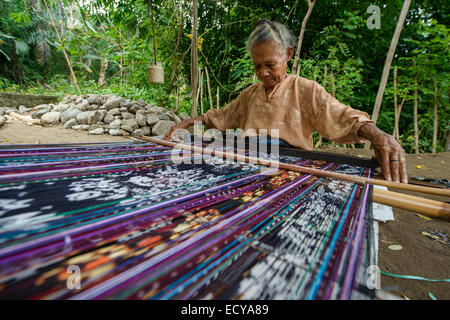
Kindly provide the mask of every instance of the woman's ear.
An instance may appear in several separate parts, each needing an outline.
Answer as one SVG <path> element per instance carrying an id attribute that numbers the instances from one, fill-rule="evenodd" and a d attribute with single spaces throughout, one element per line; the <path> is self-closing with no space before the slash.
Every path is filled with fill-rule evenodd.
<path id="1" fill-rule="evenodd" d="M 294 48 L 291 46 L 290 46 L 286 49 L 287 51 L 286 50 L 287 56 L 287 61 L 290 61 L 292 59 L 293 55 Z"/>

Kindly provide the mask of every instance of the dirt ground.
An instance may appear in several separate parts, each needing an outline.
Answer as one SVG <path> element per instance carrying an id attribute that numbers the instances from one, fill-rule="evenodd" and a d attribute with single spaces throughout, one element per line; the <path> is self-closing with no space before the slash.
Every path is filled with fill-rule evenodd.
<path id="1" fill-rule="evenodd" d="M 379 266 L 381 270 L 393 274 L 418 276 L 430 279 L 450 279 L 450 245 L 441 242 L 421 234 L 422 230 L 428 233 L 438 231 L 450 238 L 450 222 L 433 218 L 429 220 L 421 217 L 412 212 L 399 209 L 394 209 L 395 220 L 379 224 Z M 108 142 L 129 140 L 127 138 L 104 135 L 99 136 L 89 135 L 87 132 L 61 128 L 63 126 L 43 127 L 35 125 L 31 126 L 17 119 L 11 118 L 0 128 L 0 145 L 13 144 L 73 143 L 84 142 Z M 381 275 L 381 288 L 401 298 L 427 300 L 431 299 L 430 293 L 438 300 L 450 300 L 450 282 L 431 282 L 420 280 L 401 279 L 389 276 Z M 408 177 L 421 176 L 430 178 L 450 180 L 450 152 L 435 155 L 429 154 L 407 154 Z M 360 149 L 348 149 L 329 147 L 322 151 L 325 151 L 372 158 L 373 152 Z M 403 192 L 440 201 L 449 202 L 448 198 L 408 192 Z M 396 251 L 388 248 L 392 245 L 401 245 L 403 249 Z M 391 190 L 398 192 L 403 191 Z"/>

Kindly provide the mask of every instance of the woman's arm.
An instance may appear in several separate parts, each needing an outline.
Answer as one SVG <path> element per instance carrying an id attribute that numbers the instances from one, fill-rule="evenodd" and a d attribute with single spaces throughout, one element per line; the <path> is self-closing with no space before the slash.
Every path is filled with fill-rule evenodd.
<path id="1" fill-rule="evenodd" d="M 408 183 L 406 164 L 405 151 L 395 139 L 390 135 L 377 128 L 373 123 L 367 122 L 361 126 L 358 132 L 359 136 L 368 140 L 371 141 L 374 147 L 375 156 L 380 163 L 383 174 L 386 180 L 405 183 Z"/>
<path id="2" fill-rule="evenodd" d="M 370 119 L 367 113 L 352 108 L 341 103 L 333 97 L 321 86 L 314 82 L 306 93 L 306 96 L 310 95 L 309 101 L 306 105 L 312 106 L 312 114 L 315 118 L 314 129 L 323 136 L 338 143 L 357 143 L 364 139 L 371 141 L 374 147 L 375 156 L 380 163 L 383 174 L 386 180 L 407 183 L 407 178 L 405 152 L 398 142 L 391 136 L 377 128 Z"/>

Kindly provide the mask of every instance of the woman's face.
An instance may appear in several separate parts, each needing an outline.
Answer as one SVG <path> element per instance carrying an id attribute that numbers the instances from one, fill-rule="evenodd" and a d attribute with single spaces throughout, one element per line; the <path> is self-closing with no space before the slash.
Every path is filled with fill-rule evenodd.
<path id="1" fill-rule="evenodd" d="M 280 51 L 280 45 L 274 40 L 270 40 L 255 45 L 251 51 L 255 74 L 263 82 L 265 89 L 272 88 L 281 81 L 283 80 L 286 74 L 287 62 L 292 58 L 293 52 L 293 48 L 289 47 L 284 55 Z"/>

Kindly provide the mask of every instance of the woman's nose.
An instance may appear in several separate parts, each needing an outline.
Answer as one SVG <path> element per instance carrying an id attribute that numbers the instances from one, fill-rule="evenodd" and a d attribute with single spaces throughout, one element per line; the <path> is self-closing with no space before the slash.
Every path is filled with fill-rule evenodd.
<path id="1" fill-rule="evenodd" d="M 269 69 L 267 68 L 262 68 L 260 72 L 262 76 L 266 76 L 270 74 Z"/>

